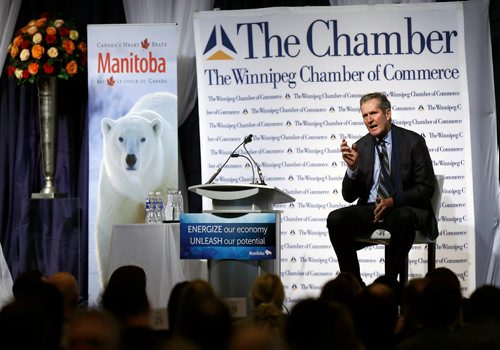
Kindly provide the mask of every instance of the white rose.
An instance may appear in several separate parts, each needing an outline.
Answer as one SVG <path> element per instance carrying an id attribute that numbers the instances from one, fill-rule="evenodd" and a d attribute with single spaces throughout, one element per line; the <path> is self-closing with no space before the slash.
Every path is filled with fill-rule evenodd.
<path id="1" fill-rule="evenodd" d="M 64 24 L 64 20 L 60 19 L 58 19 L 54 21 L 54 24 L 56 28 L 58 28 Z"/>
<path id="2" fill-rule="evenodd" d="M 27 61 L 30 56 L 30 50 L 28 49 L 23 49 L 20 54 L 20 57 L 21 61 Z"/>
<path id="3" fill-rule="evenodd" d="M 35 26 L 31 26 L 27 29 L 27 33 L 30 35 L 33 35 L 38 32 L 38 28 Z"/>
<path id="4" fill-rule="evenodd" d="M 32 41 L 33 39 L 33 43 L 38 44 L 42 41 L 43 38 L 41 33 L 37 33 L 33 36 Z"/>
<path id="5" fill-rule="evenodd" d="M 75 42 L 78 39 L 79 35 L 78 31 L 74 30 L 70 30 L 69 35 L 70 39 L 74 40 Z"/>
<path id="6" fill-rule="evenodd" d="M 58 55 L 58 51 L 56 47 L 52 47 L 47 51 L 47 55 L 52 58 L 56 58 Z"/>
<path id="7" fill-rule="evenodd" d="M 22 79 L 23 77 L 23 70 L 18 68 L 17 68 L 14 73 L 17 79 Z"/>

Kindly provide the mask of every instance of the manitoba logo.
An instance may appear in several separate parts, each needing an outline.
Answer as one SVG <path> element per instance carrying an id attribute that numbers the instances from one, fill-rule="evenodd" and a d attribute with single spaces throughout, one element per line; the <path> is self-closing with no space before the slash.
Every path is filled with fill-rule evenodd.
<path id="1" fill-rule="evenodd" d="M 231 53 L 227 53 L 230 51 L 235 54 L 237 53 L 227 34 L 222 26 L 214 26 L 204 51 L 203 56 L 210 52 L 212 52 L 207 58 L 207 60 L 230 60 L 234 59 Z"/>
<path id="2" fill-rule="evenodd" d="M 148 49 L 150 45 L 150 44 L 147 38 L 142 41 L 141 42 L 141 47 L 144 49 Z"/>

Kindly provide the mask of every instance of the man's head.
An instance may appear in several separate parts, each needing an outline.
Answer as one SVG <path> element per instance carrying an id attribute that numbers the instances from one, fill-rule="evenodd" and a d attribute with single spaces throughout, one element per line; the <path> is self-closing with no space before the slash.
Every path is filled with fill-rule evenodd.
<path id="1" fill-rule="evenodd" d="M 360 100 L 360 108 L 364 123 L 371 135 L 377 138 L 382 138 L 389 132 L 391 125 L 391 105 L 386 96 L 380 93 L 371 93 L 363 96 Z"/>
<path id="2" fill-rule="evenodd" d="M 65 333 L 62 339 L 64 348 L 70 350 L 117 350 L 122 348 L 120 345 L 120 326 L 116 319 L 105 311 L 94 309 L 78 310 L 70 321 L 65 329 Z"/>

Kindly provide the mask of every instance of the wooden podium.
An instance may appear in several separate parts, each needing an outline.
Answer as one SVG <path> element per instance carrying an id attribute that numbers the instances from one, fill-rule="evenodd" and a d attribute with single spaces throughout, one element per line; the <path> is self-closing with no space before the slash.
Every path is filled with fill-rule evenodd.
<path id="1" fill-rule="evenodd" d="M 293 197 L 272 186 L 256 184 L 203 184 L 189 187 L 189 190 L 212 200 L 212 209 L 204 212 L 222 216 L 240 213 L 274 213 L 276 217 L 276 259 L 256 260 L 208 260 L 208 267 L 209 282 L 217 294 L 229 304 L 235 318 L 245 317 L 253 312 L 253 305 L 250 294 L 253 282 L 260 274 L 271 273 L 280 276 L 280 232 L 281 212 L 273 209 L 274 204 L 288 203 L 295 201 Z"/>

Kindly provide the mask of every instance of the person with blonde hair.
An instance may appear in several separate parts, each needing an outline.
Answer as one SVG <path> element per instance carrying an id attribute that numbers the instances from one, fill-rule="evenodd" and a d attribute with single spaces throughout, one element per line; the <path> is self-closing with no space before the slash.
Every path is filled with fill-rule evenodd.
<path id="1" fill-rule="evenodd" d="M 281 331 L 284 321 L 283 307 L 285 298 L 285 291 L 280 277 L 274 274 L 264 274 L 257 277 L 253 284 L 251 293 L 254 309 L 253 320 L 256 324 L 272 328 L 277 331 Z"/>
<path id="2" fill-rule="evenodd" d="M 286 315 L 283 311 L 285 298 L 285 290 L 279 275 L 266 273 L 261 275 L 256 278 L 252 286 L 251 292 L 251 296 L 253 304 L 253 313 L 247 317 L 236 322 L 235 326 L 239 327 L 244 326 L 255 326 L 270 332 L 273 337 L 281 339 L 284 331 L 284 326 L 286 319 Z"/>

